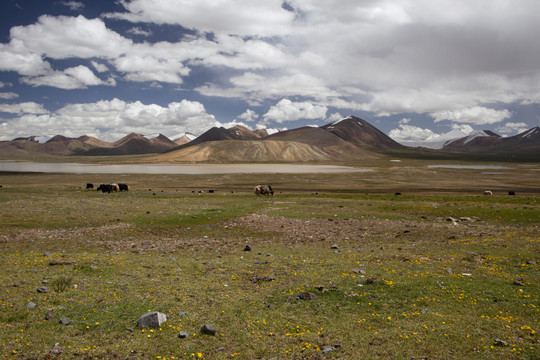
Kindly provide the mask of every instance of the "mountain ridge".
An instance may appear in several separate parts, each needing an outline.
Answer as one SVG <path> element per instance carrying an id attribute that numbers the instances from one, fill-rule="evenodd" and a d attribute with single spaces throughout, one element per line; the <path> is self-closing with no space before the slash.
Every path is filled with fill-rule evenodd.
<path id="1" fill-rule="evenodd" d="M 433 157 L 464 159 L 470 158 L 495 159 L 501 158 L 509 160 L 520 159 L 540 161 L 540 127 L 536 127 L 511 137 L 502 137 L 490 131 L 481 130 L 459 137 L 444 139 L 444 135 L 438 138 L 440 149 L 413 148 L 396 142 L 365 120 L 352 116 L 317 127 L 303 127 L 282 131 L 252 130 L 240 125 L 230 128 L 214 127 L 197 137 L 188 133 L 179 133 L 174 141 L 161 134 L 144 135 L 131 133 L 114 142 L 107 142 L 94 137 L 84 135 L 77 138 L 69 138 L 59 134 L 53 137 L 39 136 L 22 137 L 9 141 L 0 141 L 0 158 L 34 158 L 39 155 L 48 156 L 96 156 L 141 155 L 148 154 L 151 161 L 220 161 L 224 162 L 281 161 L 291 162 L 332 161 L 353 162 L 358 160 L 379 158 L 386 155 L 422 158 L 435 158 Z"/>

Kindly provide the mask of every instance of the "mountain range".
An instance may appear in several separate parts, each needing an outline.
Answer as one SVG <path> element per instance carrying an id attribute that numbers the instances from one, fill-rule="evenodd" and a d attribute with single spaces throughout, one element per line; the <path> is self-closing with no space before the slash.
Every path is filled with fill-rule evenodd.
<path id="1" fill-rule="evenodd" d="M 0 159 L 31 159 L 41 156 L 103 156 L 148 154 L 145 160 L 155 162 L 277 162 L 335 161 L 352 162 L 360 160 L 381 158 L 386 155 L 422 158 L 442 158 L 526 161 L 540 161 L 540 126 L 511 137 L 502 137 L 490 131 L 478 131 L 468 134 L 454 131 L 432 140 L 419 143 L 398 143 L 365 120 L 353 116 L 349 116 L 340 120 L 318 127 L 303 127 L 284 131 L 252 130 L 239 125 L 228 129 L 215 127 L 198 136 L 187 133 L 179 134 L 172 140 L 161 134 L 145 136 L 132 133 L 115 142 L 108 142 L 89 136 L 70 138 L 59 135 L 50 138 L 34 136 L 6 141 L 0 141 Z"/>

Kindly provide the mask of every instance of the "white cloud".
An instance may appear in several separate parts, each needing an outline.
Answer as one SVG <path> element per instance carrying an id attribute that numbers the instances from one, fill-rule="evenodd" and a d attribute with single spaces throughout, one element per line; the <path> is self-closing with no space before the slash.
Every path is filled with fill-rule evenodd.
<path id="1" fill-rule="evenodd" d="M 273 121 L 280 123 L 287 121 L 293 121 L 301 119 L 322 119 L 326 118 L 327 106 L 315 105 L 309 102 L 293 102 L 288 99 L 282 99 L 275 105 L 270 108 L 263 116 L 264 122 Z"/>
<path id="2" fill-rule="evenodd" d="M 6 104 L 0 103 L 0 112 L 12 113 L 21 115 L 24 114 L 47 114 L 48 112 L 42 105 L 34 102 L 22 102 L 24 103 L 12 104 Z"/>
<path id="3" fill-rule="evenodd" d="M 11 92 L 0 92 L 0 99 L 13 99 L 19 97 L 19 94 Z"/>
<path id="4" fill-rule="evenodd" d="M 70 8 L 73 11 L 81 11 L 83 8 L 84 10 L 85 5 L 84 3 L 76 1 L 59 1 L 58 3 L 65 6 Z"/>
<path id="5" fill-rule="evenodd" d="M 250 109 L 247 109 L 245 112 L 237 116 L 237 119 L 243 120 L 247 122 L 252 122 L 258 119 L 259 117 L 259 115 L 254 111 Z"/>
<path id="6" fill-rule="evenodd" d="M 530 126 L 523 122 L 508 122 L 496 128 L 496 131 L 504 135 L 512 136 L 521 133 L 530 129 Z"/>
<path id="7" fill-rule="evenodd" d="M 511 117 L 512 113 L 506 109 L 502 110 L 498 110 L 477 106 L 458 110 L 434 112 L 429 115 L 434 118 L 436 122 L 447 120 L 459 123 L 465 123 L 479 125 L 492 124 L 500 122 Z"/>
<path id="8" fill-rule="evenodd" d="M 134 27 L 126 31 L 129 33 L 135 35 L 139 35 L 147 37 L 151 35 L 152 35 L 152 33 L 151 31 L 143 30 L 142 28 L 138 27 Z"/>
<path id="9" fill-rule="evenodd" d="M 399 129 L 392 129 L 389 133 L 389 137 L 397 141 L 417 141 L 430 140 L 440 135 L 435 133 L 431 130 L 426 128 L 421 128 L 416 126 L 399 123 Z"/>
<path id="10" fill-rule="evenodd" d="M 91 63 L 95 70 L 100 73 L 109 71 L 109 69 L 105 64 L 99 63 L 96 61 L 91 61 Z"/>
<path id="11" fill-rule="evenodd" d="M 192 1 L 188 0 L 155 0 L 151 1 L 139 0 L 125 1 L 120 2 L 129 12 L 109 14 L 105 16 L 124 19 L 134 22 L 151 22 L 159 24 L 178 24 L 188 28 L 196 29 L 202 32 L 212 32 L 218 34 L 227 34 L 265 36 L 285 35 L 289 33 L 291 24 L 294 19 L 295 15 L 282 7 L 283 0 L 254 1 L 248 0 L 225 1 L 205 0 Z"/>
<path id="12" fill-rule="evenodd" d="M 22 42 L 23 46 L 34 54 L 45 55 L 50 58 L 61 59 L 75 57 L 79 58 L 116 57 L 128 50 L 132 44 L 130 40 L 107 28 L 101 19 L 87 19 L 81 15 L 75 17 L 42 15 L 38 18 L 38 22 L 30 25 L 13 27 L 10 32 L 11 38 Z"/>
<path id="13" fill-rule="evenodd" d="M 148 54 L 146 55 L 128 55 L 120 57 L 115 60 L 115 65 L 118 71 L 126 72 L 126 79 L 139 82 L 150 81 L 156 81 L 180 84 L 183 82 L 181 76 L 189 74 L 190 70 L 175 58 L 168 59 L 160 58 Z"/>
<path id="14" fill-rule="evenodd" d="M 116 81 L 112 78 L 110 78 L 106 81 L 99 79 L 90 69 L 85 66 L 79 65 L 80 66 L 65 69 L 64 71 L 52 71 L 40 76 L 32 77 L 26 77 L 21 79 L 22 82 L 32 86 L 50 86 L 58 88 L 70 90 L 73 89 L 83 89 L 89 86 L 102 85 L 109 85 L 114 86 Z"/>
<path id="15" fill-rule="evenodd" d="M 180 132 L 201 133 L 214 126 L 222 126 L 212 115 L 208 114 L 204 106 L 198 102 L 185 100 L 170 103 L 165 107 L 154 104 L 144 104 L 139 101 L 127 102 L 116 99 L 100 101 L 93 103 L 69 104 L 50 114 L 39 104 L 29 103 L 10 105 L 0 104 L 0 111 L 15 113 L 23 116 L 5 120 L 0 138 L 7 140 L 24 134 L 28 135 L 29 128 L 36 134 L 40 134 L 52 136 L 59 134 L 72 137 L 77 137 L 83 135 L 95 136 L 106 141 L 115 141 L 131 132 L 142 134 L 147 134 L 159 132 L 167 136 L 172 136 Z"/>

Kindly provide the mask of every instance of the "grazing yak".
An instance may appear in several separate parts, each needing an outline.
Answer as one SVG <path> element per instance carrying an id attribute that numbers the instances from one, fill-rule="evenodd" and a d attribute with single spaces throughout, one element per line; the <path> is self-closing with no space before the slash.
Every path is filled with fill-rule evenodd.
<path id="1" fill-rule="evenodd" d="M 106 192 L 109 193 L 114 192 L 118 192 L 119 190 L 119 186 L 116 184 L 101 184 L 97 187 L 97 191 L 101 191 L 100 190 L 104 193 Z"/>
<path id="2" fill-rule="evenodd" d="M 271 186 L 269 185 L 258 185 L 254 187 L 254 194 L 258 196 L 260 195 L 273 196 L 274 192 Z"/>
<path id="3" fill-rule="evenodd" d="M 86 189 L 93 189 L 94 187 L 95 186 L 91 183 L 87 183 L 86 185 Z"/>
<path id="4" fill-rule="evenodd" d="M 129 191 L 129 185 L 127 184 L 120 183 L 118 184 L 119 190 L 120 191 Z"/>

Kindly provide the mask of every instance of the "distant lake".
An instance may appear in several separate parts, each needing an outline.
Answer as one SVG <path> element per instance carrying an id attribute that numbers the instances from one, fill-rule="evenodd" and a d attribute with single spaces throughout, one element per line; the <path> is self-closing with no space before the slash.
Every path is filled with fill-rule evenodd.
<path id="1" fill-rule="evenodd" d="M 373 171 L 373 169 L 342 166 L 326 165 L 296 164 L 142 164 L 120 165 L 83 164 L 75 163 L 46 163 L 30 162 L 0 161 L 0 172 L 18 172 L 51 173 L 92 174 L 203 174 L 251 173 L 332 173 L 365 172 Z"/>
<path id="2" fill-rule="evenodd" d="M 431 168 L 437 168 L 458 169 L 473 169 L 486 170 L 507 169 L 512 169 L 512 167 L 503 166 L 491 165 L 429 165 L 426 167 Z"/>

